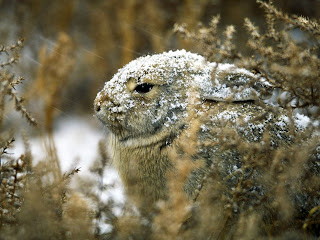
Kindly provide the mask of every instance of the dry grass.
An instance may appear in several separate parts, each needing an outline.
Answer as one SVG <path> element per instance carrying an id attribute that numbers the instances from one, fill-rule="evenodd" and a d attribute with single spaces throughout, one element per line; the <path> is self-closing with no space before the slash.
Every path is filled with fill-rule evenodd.
<path id="1" fill-rule="evenodd" d="M 71 177 L 80 171 L 76 168 L 68 173 L 62 174 L 59 165 L 54 146 L 52 140 L 48 139 L 48 157 L 39 163 L 34 164 L 28 141 L 25 137 L 25 153 L 17 158 L 12 158 L 10 152 L 15 139 L 10 136 L 18 133 L 13 130 L 4 128 L 2 123 L 1 128 L 0 179 L 0 239 L 88 239 L 92 238 L 92 217 L 90 213 L 89 206 L 85 200 L 76 193 L 71 190 L 68 186 Z M 18 95 L 15 90 L 18 84 L 21 84 L 23 78 L 19 78 L 15 80 L 14 74 L 10 71 L 13 64 L 17 64 L 19 59 L 18 54 L 23 45 L 21 39 L 15 44 L 8 47 L 3 47 L 1 53 L 7 53 L 9 60 L 1 66 L 1 90 L 2 104 L 1 102 L 2 113 L 7 112 L 5 108 L 10 108 L 10 101 L 14 101 L 16 111 L 20 112 L 32 126 L 36 126 L 36 122 L 29 111 L 22 104 L 23 100 Z M 36 89 L 49 90 L 54 96 L 49 95 L 49 97 L 59 97 L 57 91 L 52 91 L 58 89 L 60 82 L 51 78 L 54 76 L 59 78 L 64 75 L 64 68 L 59 67 L 59 57 L 47 65 L 46 70 L 50 72 L 45 79 L 51 81 L 51 89 L 46 88 L 49 84 L 45 83 Z M 61 45 L 65 47 L 68 36 L 62 36 Z M 46 61 L 43 60 L 42 68 L 46 66 Z M 3 113 L 1 116 L 1 123 L 5 116 Z M 51 130 L 50 125 L 46 125 L 46 129 Z M 40 70 L 39 76 L 45 70 Z M 48 96 L 46 92 L 44 95 Z"/>
<path id="2" fill-rule="evenodd" d="M 319 235 L 319 226 L 320 216 L 312 217 L 313 225 L 307 230 L 310 216 L 317 211 L 319 202 L 320 179 L 319 158 L 319 136 L 311 133 L 319 132 L 319 125 L 315 124 L 303 133 L 295 131 L 293 125 L 290 130 L 294 137 L 294 141 L 288 146 L 280 146 L 275 149 L 269 144 L 259 144 L 245 143 L 238 134 L 227 129 L 220 130 L 220 138 L 221 149 L 226 150 L 235 148 L 243 157 L 241 172 L 251 171 L 256 172 L 258 177 L 253 179 L 240 176 L 234 188 L 217 189 L 216 182 L 222 183 L 228 181 L 213 173 L 212 179 L 201 203 L 199 225 L 210 223 L 201 233 L 207 232 L 202 236 L 210 236 L 214 239 L 249 239 L 264 236 L 290 238 L 291 232 L 307 238 L 314 234 Z M 234 29 L 231 25 L 224 30 L 222 40 L 218 33 L 219 16 L 212 19 L 208 27 L 202 26 L 195 31 L 188 31 L 185 25 L 175 25 L 175 31 L 181 33 L 186 39 L 197 41 L 202 47 L 204 55 L 211 61 L 225 62 L 232 62 L 253 72 L 259 74 L 281 91 L 287 94 L 287 98 L 278 98 L 278 103 L 290 113 L 295 112 L 302 112 L 310 117 L 312 122 L 319 123 L 319 94 L 320 90 L 319 77 L 319 51 L 320 43 L 318 22 L 303 17 L 289 16 L 276 8 L 272 4 L 258 1 L 261 7 L 265 10 L 268 29 L 264 34 L 249 19 L 245 19 L 245 26 L 249 33 L 248 47 L 252 50 L 248 56 L 238 51 L 233 42 Z M 250 190 L 251 186 L 265 186 L 263 195 L 253 196 Z M 301 31 L 304 35 L 303 40 L 297 41 L 293 31 Z M 213 211 L 215 204 L 222 204 L 220 212 Z M 270 136 L 264 136 L 263 143 L 270 143 Z M 213 194 L 214 201 L 208 201 Z"/>

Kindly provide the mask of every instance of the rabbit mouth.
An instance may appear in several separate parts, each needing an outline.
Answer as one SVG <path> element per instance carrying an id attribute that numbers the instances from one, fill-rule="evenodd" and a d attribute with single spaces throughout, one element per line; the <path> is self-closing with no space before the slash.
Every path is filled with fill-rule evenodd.
<path id="1" fill-rule="evenodd" d="M 102 122 L 104 126 L 106 126 L 108 130 L 114 134 L 114 135 L 119 137 L 120 136 L 126 135 L 125 133 L 126 131 L 123 126 L 123 122 L 121 119 L 123 118 L 122 115 L 108 115 L 104 114 L 101 116 L 100 114 L 96 114 L 96 117 Z"/>

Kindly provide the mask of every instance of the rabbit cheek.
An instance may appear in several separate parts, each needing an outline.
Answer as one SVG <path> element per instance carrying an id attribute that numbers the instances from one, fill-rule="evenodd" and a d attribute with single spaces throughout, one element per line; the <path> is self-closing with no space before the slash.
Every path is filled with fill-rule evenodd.
<path id="1" fill-rule="evenodd" d="M 143 101 L 141 103 L 137 103 L 136 106 L 133 111 L 132 114 L 129 114 L 130 117 L 126 119 L 126 121 L 125 125 L 128 131 L 135 135 L 141 135 L 146 133 L 151 134 L 155 131 L 154 130 L 152 124 L 152 123 L 154 119 L 154 106 Z"/>

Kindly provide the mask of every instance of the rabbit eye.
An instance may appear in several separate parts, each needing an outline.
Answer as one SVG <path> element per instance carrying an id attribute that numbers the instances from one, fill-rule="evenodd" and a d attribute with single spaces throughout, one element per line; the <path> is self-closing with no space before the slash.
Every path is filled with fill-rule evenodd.
<path id="1" fill-rule="evenodd" d="M 147 93 L 152 90 L 152 89 L 154 85 L 148 83 L 145 83 L 137 85 L 135 89 L 133 90 L 136 91 L 138 93 Z"/>

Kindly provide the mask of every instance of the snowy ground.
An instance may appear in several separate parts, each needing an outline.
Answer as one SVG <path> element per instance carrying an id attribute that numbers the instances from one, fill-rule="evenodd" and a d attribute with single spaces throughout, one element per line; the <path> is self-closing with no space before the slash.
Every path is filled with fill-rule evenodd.
<path id="1" fill-rule="evenodd" d="M 79 177 L 87 177 L 94 178 L 93 174 L 88 170 L 98 156 L 98 142 L 105 137 L 103 127 L 98 124 L 93 124 L 85 118 L 75 116 L 59 120 L 55 128 L 54 135 L 54 140 L 58 157 L 60 161 L 62 172 L 66 172 L 76 167 L 80 168 Z M 111 166 L 107 166 L 103 181 L 106 184 L 113 184 L 115 188 L 111 188 L 101 195 L 102 199 L 106 201 L 111 198 L 117 203 L 124 203 L 124 194 L 120 180 L 116 170 Z M 35 162 L 45 159 L 46 153 L 44 143 L 44 139 L 40 137 L 30 138 L 30 145 L 32 154 Z M 18 138 L 12 150 L 15 157 L 17 157 L 24 152 L 24 147 L 21 139 Z M 97 186 L 98 184 L 98 178 L 97 180 Z"/>

